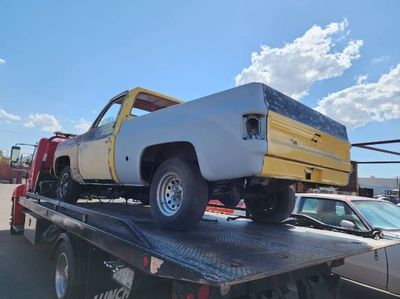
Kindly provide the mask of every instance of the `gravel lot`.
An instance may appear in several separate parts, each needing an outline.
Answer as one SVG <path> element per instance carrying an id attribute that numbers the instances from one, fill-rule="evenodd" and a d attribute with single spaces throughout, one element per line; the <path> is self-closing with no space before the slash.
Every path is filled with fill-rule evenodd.
<path id="1" fill-rule="evenodd" d="M 11 206 L 10 201 L 13 189 L 16 185 L 4 184 L 0 184 L 0 299 L 17 299 L 28 298 L 32 299 L 41 298 L 53 298 L 53 262 L 51 258 L 52 254 L 52 247 L 47 245 L 33 246 L 22 236 L 12 236 L 9 232 L 9 218 Z M 342 285 L 342 298 L 347 299 L 354 298 L 367 298 L 382 299 L 397 298 L 355 285 L 344 282 Z"/>

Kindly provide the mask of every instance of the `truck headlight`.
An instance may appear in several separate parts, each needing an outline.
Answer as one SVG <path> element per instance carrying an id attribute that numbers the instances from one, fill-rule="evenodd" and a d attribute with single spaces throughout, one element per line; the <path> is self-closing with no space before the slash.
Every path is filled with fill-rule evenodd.
<path id="1" fill-rule="evenodd" d="M 247 140 L 248 139 L 254 139 L 261 140 L 265 139 L 266 124 L 265 123 L 265 116 L 261 114 L 247 114 L 243 115 L 243 139 Z"/>

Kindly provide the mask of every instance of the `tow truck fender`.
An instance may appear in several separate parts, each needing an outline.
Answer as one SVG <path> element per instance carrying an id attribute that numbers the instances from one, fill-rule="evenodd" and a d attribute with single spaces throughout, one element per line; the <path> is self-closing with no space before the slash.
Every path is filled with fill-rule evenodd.
<path id="1" fill-rule="evenodd" d="M 26 195 L 26 184 L 21 184 L 23 185 L 19 185 L 15 188 L 11 199 L 12 203 L 12 207 L 10 223 L 11 226 L 24 225 L 25 217 L 22 211 L 24 207 L 23 206 L 19 204 L 19 198 Z"/>

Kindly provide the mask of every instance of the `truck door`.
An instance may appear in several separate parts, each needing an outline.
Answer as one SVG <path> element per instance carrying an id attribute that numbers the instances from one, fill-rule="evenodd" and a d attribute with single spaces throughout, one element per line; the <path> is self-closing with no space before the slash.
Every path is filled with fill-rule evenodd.
<path id="1" fill-rule="evenodd" d="M 82 135 L 79 146 L 78 159 L 79 170 L 81 175 L 84 180 L 94 180 L 99 183 L 109 183 L 112 179 L 112 178 L 109 166 L 109 155 L 110 139 L 113 132 L 120 111 L 123 98 L 119 98 L 114 101 L 110 102 L 101 113 L 87 133 Z"/>
<path id="2" fill-rule="evenodd" d="M 395 294 L 400 295 L 400 262 L 399 264 L 400 256 L 400 244 L 392 246 L 386 248 L 387 257 L 388 261 L 388 291 Z"/>
<path id="3" fill-rule="evenodd" d="M 334 273 L 358 282 L 384 290 L 386 290 L 387 280 L 387 260 L 385 252 L 385 248 L 376 250 L 353 256 L 345 259 L 344 265 L 334 268 L 333 271 Z"/>

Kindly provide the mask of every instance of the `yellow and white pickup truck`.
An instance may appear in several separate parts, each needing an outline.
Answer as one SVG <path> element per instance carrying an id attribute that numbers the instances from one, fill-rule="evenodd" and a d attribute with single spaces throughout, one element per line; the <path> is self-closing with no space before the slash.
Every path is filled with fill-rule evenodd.
<path id="1" fill-rule="evenodd" d="M 169 229 L 184 230 L 193 228 L 202 217 L 209 198 L 218 199 L 229 207 L 235 206 L 240 199 L 244 199 L 252 219 L 261 222 L 280 222 L 287 218 L 294 206 L 294 194 L 290 185 L 297 181 L 336 185 L 346 185 L 351 168 L 349 152 L 350 148 L 345 127 L 333 120 L 261 83 L 251 83 L 191 101 L 185 102 L 145 89 L 137 88 L 124 92 L 110 100 L 86 133 L 66 140 L 58 145 L 55 153 L 53 174 L 58 178 L 56 193 L 59 199 L 73 204 L 85 193 L 101 196 L 108 190 L 119 196 L 141 200 L 146 204 L 150 203 L 154 218 L 161 225 Z"/>

